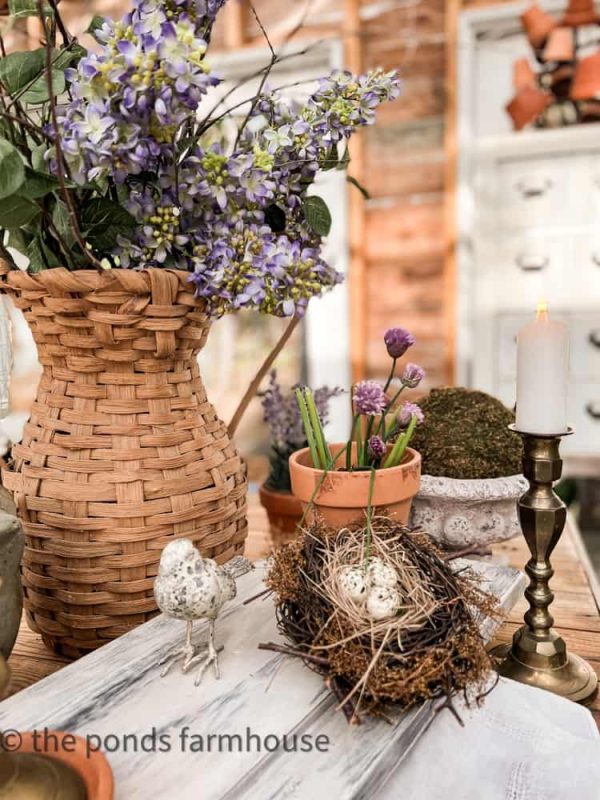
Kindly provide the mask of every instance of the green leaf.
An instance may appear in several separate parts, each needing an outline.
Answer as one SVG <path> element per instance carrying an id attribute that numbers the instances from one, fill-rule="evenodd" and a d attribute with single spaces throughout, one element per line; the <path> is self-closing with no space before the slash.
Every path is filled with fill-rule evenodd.
<path id="1" fill-rule="evenodd" d="M 81 59 L 87 55 L 88 51 L 78 43 L 73 40 L 68 46 L 54 52 L 52 61 L 53 65 L 56 69 L 62 70 L 77 64 Z"/>
<path id="2" fill-rule="evenodd" d="M 17 228 L 8 231 L 7 246 L 23 254 L 26 253 L 29 242 L 29 238 L 21 229 Z"/>
<path id="3" fill-rule="evenodd" d="M 0 139 L 0 200 L 9 197 L 19 190 L 25 179 L 25 166 L 19 152 L 11 143 L 4 139 Z"/>
<path id="4" fill-rule="evenodd" d="M 337 145 L 332 145 L 329 149 L 320 160 L 319 164 L 322 170 L 327 171 L 338 167 L 339 159 Z"/>
<path id="5" fill-rule="evenodd" d="M 18 192 L 20 196 L 30 199 L 37 199 L 43 197 L 59 188 L 59 181 L 51 175 L 26 167 L 25 172 L 25 182 L 20 188 Z"/>
<path id="6" fill-rule="evenodd" d="M 15 95 L 43 74 L 45 65 L 45 51 L 43 47 L 36 50 L 11 53 L 0 60 L 0 80 L 11 95 Z"/>
<path id="7" fill-rule="evenodd" d="M 332 222 L 331 214 L 327 205 L 321 197 L 317 196 L 309 196 L 304 199 L 302 206 L 306 220 L 314 232 L 322 236 L 327 236 L 331 230 Z"/>
<path id="8" fill-rule="evenodd" d="M 19 228 L 29 223 L 40 213 L 38 207 L 34 203 L 27 199 L 17 195 L 13 195 L 0 201 L 0 227 L 8 229 Z"/>
<path id="9" fill-rule="evenodd" d="M 91 35 L 96 39 L 96 32 L 102 28 L 105 22 L 105 18 L 101 16 L 95 15 L 92 19 L 89 26 L 85 32 Z"/>
<path id="10" fill-rule="evenodd" d="M 33 16 L 38 16 L 38 7 L 37 0 L 9 0 L 9 14 L 18 19 Z M 53 16 L 54 13 L 51 7 L 46 3 L 44 3 L 43 12 L 45 16 Z"/>
<path id="11" fill-rule="evenodd" d="M 50 248 L 44 243 L 40 236 L 36 236 L 30 243 L 25 254 L 28 258 L 30 262 L 27 270 L 32 273 L 36 273 L 44 270 L 48 268 L 56 267 L 61 265 L 60 261 Z"/>
<path id="12" fill-rule="evenodd" d="M 357 179 L 352 176 L 348 175 L 346 179 L 348 183 L 349 183 L 356 187 L 361 193 L 366 200 L 370 199 L 370 195 L 368 191 Z"/>
<path id="13" fill-rule="evenodd" d="M 31 104 L 40 104 L 49 101 L 48 82 L 44 71 L 31 86 L 26 92 L 24 92 L 21 98 L 24 102 Z M 59 96 L 65 91 L 66 83 L 64 72 L 62 70 L 52 68 L 52 86 L 54 95 Z"/>
<path id="14" fill-rule="evenodd" d="M 52 220 L 60 236 L 65 242 L 68 245 L 72 246 L 75 242 L 75 237 L 71 225 L 68 209 L 65 202 L 59 198 L 55 204 L 52 214 Z"/>
<path id="15" fill-rule="evenodd" d="M 137 222 L 131 214 L 120 205 L 106 198 L 94 198 L 82 208 L 81 216 L 82 232 L 85 239 L 95 249 L 101 252 L 110 252 L 117 244 L 117 238 L 121 235 L 129 236 L 137 226 Z"/>

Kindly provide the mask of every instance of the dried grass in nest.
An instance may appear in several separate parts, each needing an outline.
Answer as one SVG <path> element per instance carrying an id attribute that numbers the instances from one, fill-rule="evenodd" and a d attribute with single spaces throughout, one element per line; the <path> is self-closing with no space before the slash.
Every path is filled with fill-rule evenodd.
<path id="1" fill-rule="evenodd" d="M 266 585 L 276 594 L 276 610 L 279 628 L 291 647 L 260 645 L 302 658 L 308 666 L 321 674 L 338 699 L 349 721 L 359 722 L 361 713 L 384 713 L 390 705 L 405 709 L 429 699 L 445 698 L 445 704 L 452 708 L 452 696 L 470 689 L 481 696 L 493 668 L 478 630 L 478 619 L 498 614 L 498 602 L 479 588 L 479 580 L 470 569 L 456 575 L 426 535 L 410 531 L 387 518 L 374 518 L 370 534 L 359 526 L 333 534 L 316 523 L 300 538 L 275 552 Z M 343 566 L 365 564 L 368 558 L 377 556 L 396 571 L 403 603 L 398 614 L 380 621 L 370 620 L 361 604 L 354 603 L 340 588 L 339 577 Z"/>

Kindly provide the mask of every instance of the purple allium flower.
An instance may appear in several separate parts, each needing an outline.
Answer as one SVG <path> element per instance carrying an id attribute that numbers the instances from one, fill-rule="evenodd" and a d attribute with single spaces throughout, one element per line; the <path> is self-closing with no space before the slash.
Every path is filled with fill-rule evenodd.
<path id="1" fill-rule="evenodd" d="M 410 347 L 414 345 L 415 341 L 414 337 L 410 332 L 403 328 L 398 327 L 388 329 L 384 335 L 384 341 L 386 345 L 388 353 L 391 358 L 397 359 L 403 356 Z"/>
<path id="2" fill-rule="evenodd" d="M 356 414 L 373 416 L 383 412 L 387 406 L 388 400 L 381 385 L 374 381 L 370 380 L 366 380 L 355 384 L 353 398 Z"/>
<path id="3" fill-rule="evenodd" d="M 409 425 L 413 417 L 416 417 L 417 424 L 421 424 L 424 420 L 424 414 L 420 406 L 414 403 L 406 402 L 399 411 L 397 415 L 397 420 L 402 427 L 405 427 Z"/>
<path id="4" fill-rule="evenodd" d="M 425 371 L 419 366 L 413 363 L 408 363 L 405 367 L 402 375 L 400 379 L 404 387 L 411 388 L 416 388 L 425 377 Z"/>
<path id="5" fill-rule="evenodd" d="M 381 437 L 377 436 L 372 436 L 368 442 L 368 453 L 371 458 L 375 460 L 380 460 L 386 453 L 387 448 L 385 443 Z"/>

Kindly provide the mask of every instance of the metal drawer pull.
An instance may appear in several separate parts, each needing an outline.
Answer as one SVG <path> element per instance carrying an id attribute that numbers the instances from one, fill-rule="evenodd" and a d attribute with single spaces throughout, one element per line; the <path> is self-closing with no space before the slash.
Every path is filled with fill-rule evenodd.
<path id="1" fill-rule="evenodd" d="M 600 330 L 592 330 L 589 335 L 589 342 L 596 347 L 600 349 Z"/>
<path id="2" fill-rule="evenodd" d="M 586 407 L 587 412 L 593 419 L 600 420 L 600 406 L 593 403 L 589 403 Z"/>
<path id="3" fill-rule="evenodd" d="M 553 181 L 549 178 L 534 178 L 525 179 L 521 180 L 516 184 L 516 188 L 524 198 L 540 197 L 553 187 Z"/>
<path id="4" fill-rule="evenodd" d="M 549 257 L 538 255 L 518 255 L 515 260 L 516 263 L 519 268 L 525 271 L 539 271 L 545 268 L 549 265 Z"/>
<path id="5" fill-rule="evenodd" d="M 591 259 L 596 266 L 600 266 L 600 254 L 596 253 L 592 253 Z"/>

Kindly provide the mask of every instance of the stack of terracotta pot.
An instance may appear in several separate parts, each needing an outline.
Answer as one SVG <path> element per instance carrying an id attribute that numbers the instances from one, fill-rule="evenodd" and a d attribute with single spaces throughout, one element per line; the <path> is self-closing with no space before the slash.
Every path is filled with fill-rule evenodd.
<path id="1" fill-rule="evenodd" d="M 530 125 L 541 127 L 557 127 L 576 123 L 600 120 L 600 51 L 589 54 L 589 38 L 579 28 L 600 25 L 600 18 L 594 9 L 594 0 L 571 0 L 562 18 L 557 18 L 549 14 L 537 5 L 533 5 L 525 11 L 521 18 L 523 26 L 537 63 L 536 69 L 527 57 L 519 59 L 514 64 L 514 85 L 516 94 L 506 107 L 512 119 L 515 129 L 520 130 Z"/>

